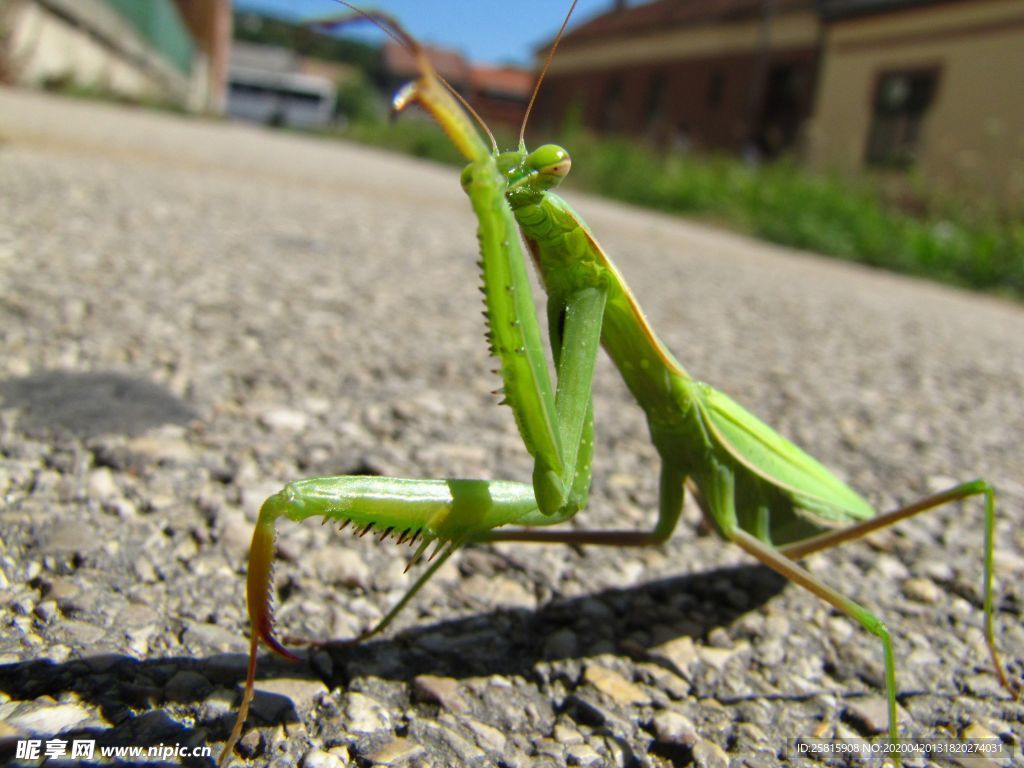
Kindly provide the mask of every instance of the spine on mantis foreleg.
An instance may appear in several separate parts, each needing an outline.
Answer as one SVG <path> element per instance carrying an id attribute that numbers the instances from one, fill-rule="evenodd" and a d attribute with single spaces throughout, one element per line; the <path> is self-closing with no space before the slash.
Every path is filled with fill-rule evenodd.
<path id="1" fill-rule="evenodd" d="M 436 552 L 446 546 L 453 549 L 466 542 L 481 538 L 494 528 L 511 523 L 537 524 L 549 521 L 537 513 L 532 487 L 513 482 L 449 479 L 413 479 L 364 476 L 339 476 L 307 479 L 291 483 L 263 503 L 255 529 L 250 554 L 247 589 L 250 618 L 256 634 L 274 651 L 288 658 L 295 658 L 274 637 L 272 606 L 272 572 L 275 524 L 281 516 L 296 522 L 317 517 L 344 528 L 352 524 L 359 536 L 375 530 L 382 540 L 392 535 L 400 542 L 419 543 L 410 563 L 419 559 L 432 543 Z"/>
<path id="2" fill-rule="evenodd" d="M 469 183 L 468 191 L 479 222 L 483 287 L 489 327 L 488 336 L 492 354 L 500 361 L 505 401 L 511 406 L 527 450 L 537 460 L 533 480 L 539 508 L 550 513 L 557 511 L 564 503 L 566 494 L 561 479 L 565 469 L 560 462 L 562 448 L 557 428 L 554 393 L 547 372 L 540 331 L 513 215 L 504 198 L 505 182 L 493 161 L 482 160 L 469 167 L 473 177 Z"/>

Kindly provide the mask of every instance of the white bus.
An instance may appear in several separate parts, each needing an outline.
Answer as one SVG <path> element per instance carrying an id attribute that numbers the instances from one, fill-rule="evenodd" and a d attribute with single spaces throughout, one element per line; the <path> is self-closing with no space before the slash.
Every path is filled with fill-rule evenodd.
<path id="1" fill-rule="evenodd" d="M 227 111 L 229 116 L 249 121 L 295 128 L 315 128 L 329 124 L 333 118 L 336 97 L 334 84 L 325 77 L 286 72 L 274 72 L 233 66 L 229 73 Z"/>

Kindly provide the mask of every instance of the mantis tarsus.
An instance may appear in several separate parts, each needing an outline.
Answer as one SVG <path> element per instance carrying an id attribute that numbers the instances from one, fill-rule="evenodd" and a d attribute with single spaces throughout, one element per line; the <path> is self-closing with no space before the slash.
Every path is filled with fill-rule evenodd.
<path id="1" fill-rule="evenodd" d="M 874 614 L 808 573 L 796 560 L 952 501 L 978 496 L 984 497 L 984 598 L 985 636 L 996 675 L 1011 695 L 1018 693 L 1004 672 L 994 640 L 993 605 L 994 490 L 986 481 L 976 479 L 883 515 L 820 464 L 719 391 L 692 378 L 655 335 L 621 275 L 576 213 L 552 191 L 570 171 L 570 154 L 553 144 L 528 152 L 521 136 L 515 151 L 499 152 L 492 136 L 485 144 L 463 100 L 437 75 L 417 43 L 392 18 L 374 11 L 334 20 L 334 24 L 369 17 L 415 55 L 421 75 L 394 97 L 397 112 L 417 102 L 437 121 L 468 162 L 460 180 L 478 220 L 482 275 L 491 352 L 499 360 L 504 396 L 534 464 L 532 483 L 454 479 L 411 479 L 358 476 L 323 477 L 292 482 L 262 505 L 252 540 L 247 585 L 248 606 L 252 627 L 246 689 L 235 726 L 220 758 L 227 760 L 241 731 L 253 693 L 259 640 L 283 657 L 296 658 L 275 638 L 271 607 L 271 574 L 276 519 L 300 521 L 313 517 L 418 542 L 410 567 L 433 546 L 432 562 L 401 599 L 363 639 L 383 630 L 456 549 L 469 543 L 507 541 L 649 547 L 667 541 L 679 520 L 686 488 L 693 493 L 712 528 L 764 564 L 815 594 L 880 639 L 883 651 L 890 741 L 898 741 L 895 665 L 889 632 Z M 591 389 L 596 356 L 602 344 L 645 414 L 661 463 L 658 519 L 653 531 L 538 530 L 567 520 L 586 506 L 590 483 L 593 434 Z M 546 361 L 519 234 L 527 246 L 546 291 L 548 331 L 557 376 L 553 385 Z"/>

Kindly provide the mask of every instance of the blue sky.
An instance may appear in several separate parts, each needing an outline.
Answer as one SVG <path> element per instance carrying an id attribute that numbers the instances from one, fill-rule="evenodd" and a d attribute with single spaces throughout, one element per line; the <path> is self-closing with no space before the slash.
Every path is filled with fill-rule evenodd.
<path id="1" fill-rule="evenodd" d="M 531 64 L 534 47 L 555 35 L 569 4 L 568 0 L 451 0 L 440 2 L 436 0 L 369 0 L 367 6 L 389 12 L 401 21 L 408 31 L 419 39 L 459 50 L 476 62 Z M 292 20 L 300 20 L 337 13 L 345 9 L 331 0 L 235 0 L 235 8 L 242 10 L 258 10 Z M 579 0 L 570 25 L 591 17 L 610 8 L 613 0 Z M 377 41 L 379 34 L 362 32 L 361 34 Z"/>

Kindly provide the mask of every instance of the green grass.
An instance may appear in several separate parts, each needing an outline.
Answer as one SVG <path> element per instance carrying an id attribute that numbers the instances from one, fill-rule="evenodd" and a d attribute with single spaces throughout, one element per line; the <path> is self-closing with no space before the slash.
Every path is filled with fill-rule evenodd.
<path id="1" fill-rule="evenodd" d="M 415 117 L 389 123 L 355 122 L 343 129 L 330 132 L 343 138 L 398 151 L 418 157 L 458 166 L 464 165 L 464 160 L 446 135 L 433 123 Z"/>
<path id="2" fill-rule="evenodd" d="M 952 201 L 918 200 L 914 215 L 885 200 L 877 185 L 865 180 L 813 174 L 787 161 L 754 168 L 734 158 L 661 155 L 625 142 L 583 141 L 574 153 L 573 171 L 584 188 L 621 200 L 661 210 L 705 216 L 773 242 L 814 251 L 895 271 L 973 288 L 1024 298 L 1024 219 L 989 210 L 959 206 Z"/>
<path id="3" fill-rule="evenodd" d="M 774 242 L 899 272 L 1024 300 L 1024 216 L 948 200 L 937 200 L 915 195 L 913 213 L 887 199 L 873 180 L 813 174 L 788 161 L 753 167 L 735 158 L 660 153 L 623 140 L 599 140 L 576 131 L 566 144 L 573 157 L 572 183 L 573 187 L 649 208 L 694 216 Z M 448 163 L 463 163 L 442 131 L 426 120 L 404 119 L 392 124 L 357 122 L 341 133 L 345 137 Z"/>

